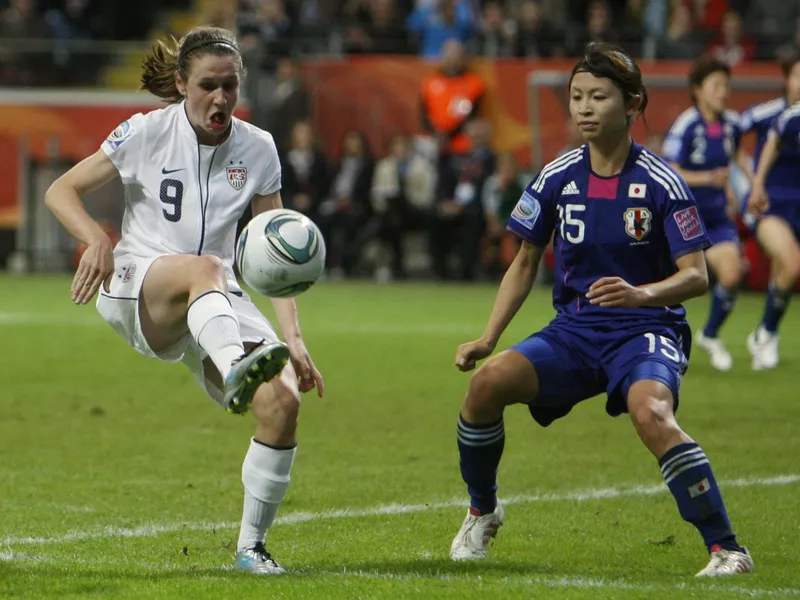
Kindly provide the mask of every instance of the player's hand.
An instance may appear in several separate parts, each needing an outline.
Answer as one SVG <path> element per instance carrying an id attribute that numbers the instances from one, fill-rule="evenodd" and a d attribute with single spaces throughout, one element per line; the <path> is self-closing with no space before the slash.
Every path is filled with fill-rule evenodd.
<path id="1" fill-rule="evenodd" d="M 728 185 L 729 179 L 729 167 L 721 167 L 711 171 L 711 184 L 712 186 L 720 189 L 724 188 Z"/>
<path id="2" fill-rule="evenodd" d="M 81 258 L 71 286 L 71 295 L 73 302 L 79 305 L 88 303 L 99 289 L 100 285 L 104 284 L 107 292 L 114 269 L 113 244 L 108 236 L 104 236 L 97 241 L 88 245 Z"/>
<path id="3" fill-rule="evenodd" d="M 308 352 L 302 339 L 298 337 L 287 341 L 287 345 L 289 349 L 292 364 L 298 377 L 298 388 L 301 393 L 305 393 L 310 391 L 316 387 L 318 396 L 321 398 L 324 394 L 324 382 L 322 376 L 315 366 Z"/>
<path id="4" fill-rule="evenodd" d="M 648 300 L 648 295 L 646 291 L 640 288 L 633 286 L 624 280 L 618 277 L 603 277 L 594 282 L 590 287 L 586 295 L 591 304 L 605 307 L 635 308 L 643 305 Z"/>
<path id="5" fill-rule="evenodd" d="M 481 360 L 489 356 L 495 348 L 495 344 L 482 339 L 462 344 L 457 350 L 455 360 L 455 365 L 460 371 L 465 372 L 472 370 L 476 367 L 477 361 Z"/>
<path id="6" fill-rule="evenodd" d="M 755 215 L 759 215 L 769 208 L 769 197 L 763 185 L 755 182 L 752 187 L 748 201 L 748 213 Z"/>

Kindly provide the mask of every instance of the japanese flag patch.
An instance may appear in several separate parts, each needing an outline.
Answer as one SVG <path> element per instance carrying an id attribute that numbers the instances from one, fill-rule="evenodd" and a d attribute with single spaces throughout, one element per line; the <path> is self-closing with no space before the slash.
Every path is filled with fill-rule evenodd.
<path id="1" fill-rule="evenodd" d="M 629 185 L 628 197 L 633 198 L 641 199 L 645 198 L 647 188 L 646 184 L 639 184 L 633 183 Z"/>
<path id="2" fill-rule="evenodd" d="M 675 212 L 673 216 L 684 241 L 689 241 L 703 235 L 704 231 L 702 223 L 696 206 L 692 206 L 685 209 Z"/>
<path id="3" fill-rule="evenodd" d="M 541 212 L 541 206 L 537 199 L 526 191 L 522 196 L 513 210 L 511 216 L 516 222 L 527 229 L 532 230 Z"/>
<path id="4" fill-rule="evenodd" d="M 706 478 L 688 488 L 690 498 L 695 498 L 702 495 L 706 493 L 710 490 L 711 486 L 708 479 Z"/>

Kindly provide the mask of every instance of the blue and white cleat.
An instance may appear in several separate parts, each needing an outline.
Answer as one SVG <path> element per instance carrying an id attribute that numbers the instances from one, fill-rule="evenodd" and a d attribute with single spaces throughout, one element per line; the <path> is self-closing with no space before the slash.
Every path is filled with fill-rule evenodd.
<path id="1" fill-rule="evenodd" d="M 254 347 L 248 352 L 234 361 L 224 384 L 224 407 L 230 413 L 243 414 L 249 409 L 256 391 L 261 384 L 271 381 L 281 373 L 288 362 L 290 355 L 288 347 L 279 341 L 267 344 L 263 343 Z"/>
<path id="2" fill-rule="evenodd" d="M 263 543 L 259 543 L 251 549 L 237 552 L 235 556 L 234 568 L 240 570 L 257 575 L 281 575 L 286 573 L 286 570 L 277 563 L 267 551 Z"/>

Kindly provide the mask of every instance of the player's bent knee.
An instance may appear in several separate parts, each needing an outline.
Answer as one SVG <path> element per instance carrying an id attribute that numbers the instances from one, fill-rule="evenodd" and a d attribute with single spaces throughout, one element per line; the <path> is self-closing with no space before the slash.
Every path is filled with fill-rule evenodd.
<path id="1" fill-rule="evenodd" d="M 512 404 L 530 402 L 536 395 L 537 379 L 535 370 L 527 359 L 514 352 L 508 352 L 496 356 L 485 363 L 471 378 L 467 395 L 464 404 L 467 409 L 474 412 L 479 412 L 483 410 L 500 410 Z"/>
<path id="2" fill-rule="evenodd" d="M 674 414 L 674 404 L 671 390 L 661 382 L 649 380 L 643 380 L 632 385 L 628 394 L 628 407 L 631 418 L 640 436 L 647 441 L 671 435 L 671 431 L 678 426 Z"/>
<path id="3" fill-rule="evenodd" d="M 226 280 L 224 266 L 222 260 L 215 256 L 209 255 L 202 255 L 195 258 L 191 267 L 191 274 L 195 280 L 210 281 Z"/>

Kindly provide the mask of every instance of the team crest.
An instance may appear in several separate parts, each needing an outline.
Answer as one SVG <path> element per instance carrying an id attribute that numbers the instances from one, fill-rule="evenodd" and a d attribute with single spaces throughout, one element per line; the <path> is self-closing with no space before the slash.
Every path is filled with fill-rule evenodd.
<path id="1" fill-rule="evenodd" d="M 651 231 L 652 215 L 649 209 L 645 208 L 630 208 L 624 214 L 624 220 L 626 224 L 625 230 L 628 235 L 638 241 L 642 239 Z"/>
<path id="2" fill-rule="evenodd" d="M 247 168 L 239 166 L 230 166 L 226 168 L 227 178 L 229 183 L 234 189 L 239 190 L 245 185 L 247 178 Z"/>

